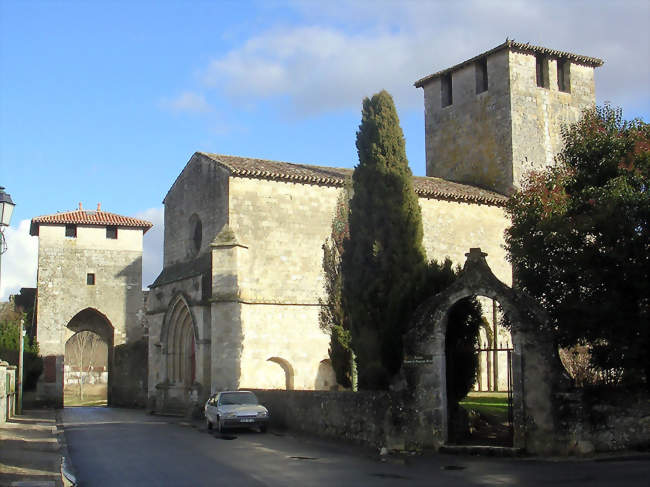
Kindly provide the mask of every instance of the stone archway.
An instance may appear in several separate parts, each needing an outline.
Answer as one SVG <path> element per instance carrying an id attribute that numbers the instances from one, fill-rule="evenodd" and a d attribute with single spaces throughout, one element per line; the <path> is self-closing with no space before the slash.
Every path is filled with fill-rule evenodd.
<path id="1" fill-rule="evenodd" d="M 197 400 L 200 393 L 197 381 L 197 337 L 196 324 L 186 300 L 182 295 L 178 295 L 172 301 L 165 316 L 161 337 L 162 357 L 163 361 L 162 374 L 162 381 L 157 385 L 158 395 L 156 409 L 185 415 L 187 411 Z"/>
<path id="2" fill-rule="evenodd" d="M 106 401 L 108 406 L 112 406 L 112 390 L 114 378 L 114 327 L 106 315 L 93 308 L 86 308 L 73 316 L 66 326 L 69 335 L 66 341 L 66 345 L 71 338 L 82 332 L 91 332 L 99 337 L 106 347 L 106 370 L 107 376 Z M 67 360 L 68 346 L 65 347 L 64 364 Z"/>
<path id="3" fill-rule="evenodd" d="M 295 375 L 294 370 L 290 362 L 280 357 L 271 357 L 267 359 L 267 362 L 272 362 L 278 364 L 282 369 L 284 373 L 284 390 L 294 390 L 294 377 Z"/>
<path id="4" fill-rule="evenodd" d="M 476 247 L 466 254 L 467 259 L 460 277 L 446 290 L 423 303 L 416 312 L 409 332 L 405 338 L 404 374 L 411 391 L 411 407 L 417 414 L 413 432 L 414 440 L 422 446 L 438 448 L 448 443 L 449 432 L 447 402 L 445 344 L 448 313 L 452 306 L 464 298 L 478 295 L 487 297 L 499 302 L 510 322 L 514 349 L 512 358 L 513 378 L 513 423 L 514 429 L 513 446 L 534 453 L 548 453 L 554 450 L 555 424 L 553 410 L 553 394 L 562 388 L 562 368 L 550 333 L 541 331 L 548 321 L 545 313 L 534 301 L 504 284 L 495 277 L 485 260 L 486 254 Z"/>

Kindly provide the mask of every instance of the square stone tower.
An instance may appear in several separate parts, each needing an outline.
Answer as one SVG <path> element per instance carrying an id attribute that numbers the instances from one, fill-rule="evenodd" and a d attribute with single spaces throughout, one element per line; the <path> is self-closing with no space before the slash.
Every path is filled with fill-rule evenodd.
<path id="1" fill-rule="evenodd" d="M 66 341 L 79 331 L 93 331 L 105 342 L 108 350 L 108 405 L 126 405 L 142 386 L 137 384 L 138 377 L 146 381 L 145 372 L 132 369 L 124 347 L 139 341 L 142 337 L 141 317 L 144 313 L 142 285 L 142 259 L 143 235 L 152 226 L 151 222 L 102 211 L 99 204 L 96 211 L 83 209 L 80 204 L 78 210 L 37 217 L 31 220 L 30 235 L 39 237 L 37 285 L 37 338 L 44 361 L 44 371 L 37 386 L 37 401 L 57 406 L 63 404 L 63 368 L 65 360 Z M 146 352 L 143 352 L 141 363 L 146 364 Z"/>
<path id="2" fill-rule="evenodd" d="M 584 109 L 595 105 L 594 68 L 602 66 L 603 60 L 508 40 L 495 48 L 452 67 L 425 77 L 415 82 L 415 86 L 424 90 L 426 151 L 427 175 L 486 188 L 508 195 L 520 186 L 523 176 L 532 169 L 538 169 L 551 165 L 562 146 L 561 126 L 577 121 Z"/>

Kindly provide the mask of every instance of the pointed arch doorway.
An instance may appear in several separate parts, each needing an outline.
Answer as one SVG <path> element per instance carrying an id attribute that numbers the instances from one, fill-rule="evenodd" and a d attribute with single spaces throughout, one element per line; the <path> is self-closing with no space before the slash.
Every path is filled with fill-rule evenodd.
<path id="1" fill-rule="evenodd" d="M 185 298 L 179 294 L 172 302 L 165 317 L 161 339 L 164 364 L 163 371 L 163 380 L 158 389 L 163 392 L 157 410 L 185 414 L 187 408 L 191 402 L 193 389 L 196 383 L 197 375 L 197 351 L 196 326 L 190 309 Z"/>

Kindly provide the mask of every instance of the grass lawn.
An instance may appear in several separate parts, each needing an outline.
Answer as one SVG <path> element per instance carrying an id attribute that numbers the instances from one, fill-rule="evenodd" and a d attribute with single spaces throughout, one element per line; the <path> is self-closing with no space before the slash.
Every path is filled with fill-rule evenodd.
<path id="1" fill-rule="evenodd" d="M 106 384 L 86 384 L 84 387 L 84 397 L 81 401 L 79 394 L 79 389 L 77 385 L 67 385 L 64 389 L 64 407 L 85 406 L 107 406 L 107 401 Z"/>
<path id="2" fill-rule="evenodd" d="M 492 422 L 503 423 L 507 421 L 508 417 L 508 394 L 505 392 L 470 392 L 464 399 L 459 402 L 460 406 L 468 411 L 472 410 L 476 410 Z"/>

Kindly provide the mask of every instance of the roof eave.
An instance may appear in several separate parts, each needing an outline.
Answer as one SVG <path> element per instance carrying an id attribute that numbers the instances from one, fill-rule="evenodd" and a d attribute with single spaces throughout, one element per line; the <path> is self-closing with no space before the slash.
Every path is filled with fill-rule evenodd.
<path id="1" fill-rule="evenodd" d="M 506 40 L 504 43 L 469 59 L 453 66 L 424 77 L 414 82 L 414 87 L 419 88 L 444 75 L 457 70 L 467 65 L 471 64 L 484 57 L 505 49 L 509 49 L 521 52 L 537 52 L 560 58 L 565 58 L 577 63 L 584 64 L 595 68 L 603 65 L 604 61 L 601 59 L 572 53 L 564 51 L 560 51 L 540 46 L 532 45 L 528 43 L 520 43 L 513 40 Z"/>

